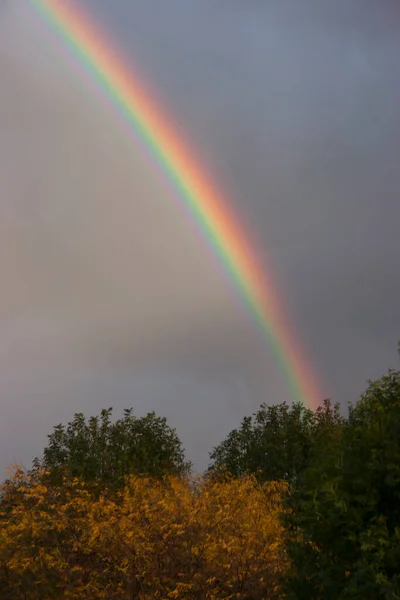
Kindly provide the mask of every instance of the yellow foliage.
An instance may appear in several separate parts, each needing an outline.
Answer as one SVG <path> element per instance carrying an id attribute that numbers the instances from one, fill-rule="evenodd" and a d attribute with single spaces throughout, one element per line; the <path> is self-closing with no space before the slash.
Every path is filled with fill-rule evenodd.
<path id="1" fill-rule="evenodd" d="M 287 492 L 284 483 L 260 484 L 252 477 L 215 482 L 194 483 L 176 478 L 157 480 L 141 477 L 130 477 L 122 491 L 100 497 L 93 495 L 80 480 L 67 481 L 57 488 L 43 484 L 43 479 L 23 474 L 20 470 L 3 486 L 0 507 L 0 598 L 32 600 L 115 600 L 185 599 L 258 599 L 279 597 L 279 577 L 287 566 L 284 548 L 284 532 L 279 520 L 282 495 Z"/>

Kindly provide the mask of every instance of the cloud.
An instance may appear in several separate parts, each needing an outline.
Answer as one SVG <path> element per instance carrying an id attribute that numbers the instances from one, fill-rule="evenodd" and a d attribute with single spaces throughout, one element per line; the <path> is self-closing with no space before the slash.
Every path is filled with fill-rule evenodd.
<path id="1" fill-rule="evenodd" d="M 83 407 L 89 415 L 113 403 L 118 409 L 133 403 L 140 413 L 153 408 L 169 417 L 178 428 L 191 457 L 204 466 L 208 449 L 261 402 L 287 399 L 287 388 L 271 351 L 227 281 L 220 266 L 160 175 L 135 140 L 56 43 L 21 3 L 12 3 L 12 10 L 0 13 L 0 234 L 1 299 L 0 384 L 4 418 L 0 438 L 0 454 L 7 459 L 18 450 L 27 458 L 40 451 L 42 440 L 53 424 Z M 378 376 L 396 361 L 400 291 L 397 275 L 399 252 L 398 153 L 400 126 L 399 32 L 397 3 L 390 0 L 331 3 L 327 0 L 216 3 L 145 0 L 117 2 L 86 0 L 129 57 L 133 57 L 215 176 L 257 245 L 261 263 L 267 255 L 279 290 L 289 308 L 294 331 L 322 382 L 323 391 L 345 404 L 363 390 L 367 378 Z"/>
<path id="2" fill-rule="evenodd" d="M 124 123 L 91 87 L 30 12 L 20 7 L 7 14 L 1 26 L 0 57 L 0 120 L 1 239 L 0 356 L 0 384 L 5 425 L 0 446 L 8 457 L 11 451 L 24 456 L 24 443 L 13 444 L 14 435 L 28 436 L 27 448 L 38 447 L 35 440 L 43 437 L 44 427 L 71 416 L 72 407 L 77 410 L 88 401 L 93 413 L 115 402 L 130 404 L 140 379 L 154 390 L 154 379 L 176 387 L 176 380 L 201 380 L 204 385 L 212 379 L 235 377 L 235 369 L 252 376 L 259 361 L 248 361 L 248 352 L 260 352 L 260 338 L 222 269 L 192 219 Z M 148 390 L 139 402 L 141 411 L 151 408 L 157 401 Z M 162 400 L 160 411 L 174 418 L 175 409 Z M 163 391 L 155 386 L 160 397 L 169 395 L 168 386 Z M 264 379 L 264 370 L 257 366 L 260 378 Z M 89 390 L 83 382 L 90 381 Z"/>

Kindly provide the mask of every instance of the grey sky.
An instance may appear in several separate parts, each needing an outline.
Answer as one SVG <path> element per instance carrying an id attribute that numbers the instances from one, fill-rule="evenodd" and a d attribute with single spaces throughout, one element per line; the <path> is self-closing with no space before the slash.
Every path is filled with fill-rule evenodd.
<path id="1" fill-rule="evenodd" d="M 14 460 L 28 461 L 41 450 L 52 425 L 68 419 L 77 409 L 92 414 L 111 404 L 119 411 L 132 404 L 141 413 L 153 409 L 171 419 L 198 468 L 205 467 L 208 452 L 240 418 L 264 401 L 275 402 L 288 398 L 286 385 L 269 349 L 171 192 L 135 142 L 30 13 L 18 4 L 0 14 L 0 154 L 1 210 L 0 265 L 2 274 L 0 360 L 1 417 L 0 426 L 0 453 L 2 465 Z M 90 0 L 86 3 L 150 82 L 244 221 L 246 228 L 272 266 L 297 334 L 322 382 L 323 393 L 345 404 L 365 388 L 365 379 L 379 375 L 396 362 L 395 346 L 399 336 L 400 285 L 398 275 L 400 204 L 398 200 L 400 128 L 399 11 L 396 2 L 363 0 L 246 2 Z"/>

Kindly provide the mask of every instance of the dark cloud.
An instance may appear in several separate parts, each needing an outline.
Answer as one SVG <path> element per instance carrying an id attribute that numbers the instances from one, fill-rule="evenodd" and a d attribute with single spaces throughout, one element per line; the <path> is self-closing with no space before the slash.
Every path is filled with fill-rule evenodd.
<path id="1" fill-rule="evenodd" d="M 0 260 L 2 275 L 0 370 L 3 418 L 0 447 L 5 463 L 15 457 L 26 460 L 39 451 L 48 428 L 83 407 L 90 414 L 111 403 L 119 409 L 133 403 L 140 412 L 153 408 L 165 415 L 177 426 L 191 457 L 204 467 L 208 450 L 244 415 L 264 400 L 279 401 L 288 396 L 286 387 L 273 356 L 218 266 L 146 156 L 102 102 L 83 84 L 82 76 L 27 10 L 13 4 L 13 10 L 0 18 L 0 178 L 2 185 Z M 378 375 L 396 360 L 395 346 L 399 333 L 400 286 L 398 279 L 399 236 L 398 167 L 400 122 L 399 25 L 397 3 L 364 1 L 250 2 L 107 1 L 86 2 L 133 63 L 137 64 L 229 198 L 258 247 L 262 263 L 267 256 L 298 336 L 322 382 L 323 391 L 346 404 L 362 390 L 367 377 Z"/>

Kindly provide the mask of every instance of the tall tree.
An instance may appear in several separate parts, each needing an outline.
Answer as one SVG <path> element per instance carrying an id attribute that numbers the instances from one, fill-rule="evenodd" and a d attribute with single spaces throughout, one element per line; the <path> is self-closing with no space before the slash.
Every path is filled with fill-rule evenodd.
<path id="1" fill-rule="evenodd" d="M 130 474 L 144 474 L 157 477 L 165 475 L 186 475 L 190 470 L 190 464 L 185 458 L 181 443 L 174 429 L 169 426 L 166 419 L 156 416 L 154 412 L 139 418 L 134 416 L 132 409 L 126 409 L 122 418 L 112 422 L 112 408 L 102 410 L 100 415 L 86 419 L 82 413 L 77 413 L 67 426 L 61 424 L 57 425 L 49 436 L 48 446 L 44 449 L 43 458 L 35 461 L 36 465 L 49 471 L 53 480 L 58 480 L 66 469 L 72 475 L 83 479 L 88 482 L 116 485 L 122 483 L 124 477 Z"/>
<path id="2" fill-rule="evenodd" d="M 213 450 L 210 456 L 212 462 L 209 468 L 211 475 L 226 471 L 235 476 L 241 476 L 245 474 L 256 474 L 261 481 L 270 481 L 283 480 L 293 484 L 301 472 L 305 469 L 312 454 L 316 452 L 319 444 L 323 443 L 328 432 L 338 427 L 343 422 L 338 405 L 332 405 L 329 400 L 325 400 L 322 406 L 315 411 L 307 408 L 302 403 L 294 403 L 291 407 L 286 403 L 270 406 L 263 404 L 257 412 L 243 419 L 240 428 L 230 432 L 225 440 Z"/>
<path id="3" fill-rule="evenodd" d="M 381 599 L 394 600 L 400 596 L 400 371 L 390 371 L 387 375 L 371 383 L 358 403 L 350 406 L 348 419 L 339 436 L 328 437 L 320 452 L 301 476 L 289 501 L 291 509 L 287 521 L 293 536 L 289 551 L 293 562 L 292 577 L 287 579 L 289 598 L 309 600 L 322 598 L 327 599 L 347 598 L 372 600 Z"/>

